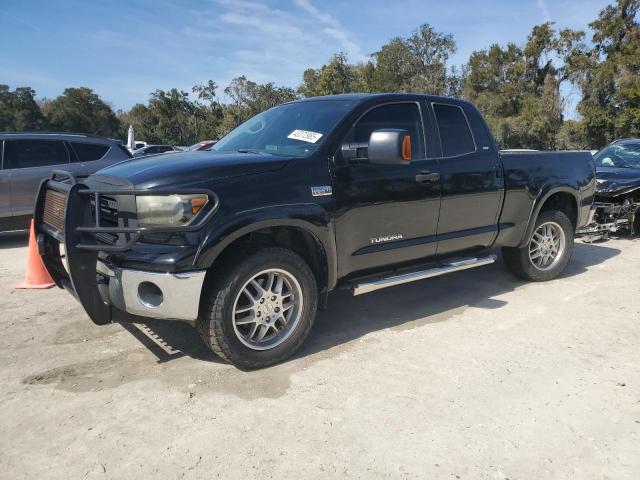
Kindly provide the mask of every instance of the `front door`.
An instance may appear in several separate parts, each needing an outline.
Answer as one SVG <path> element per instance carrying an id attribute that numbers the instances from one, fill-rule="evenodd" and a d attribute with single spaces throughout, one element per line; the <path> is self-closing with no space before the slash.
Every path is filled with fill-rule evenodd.
<path id="1" fill-rule="evenodd" d="M 366 144 L 373 130 L 389 128 L 406 129 L 411 135 L 412 160 L 405 165 L 386 165 L 372 164 L 365 161 L 358 163 L 345 161 L 338 152 L 332 169 L 333 195 L 335 201 L 335 224 L 338 249 L 338 268 L 340 277 L 416 260 L 436 253 L 436 233 L 440 203 L 440 190 L 437 161 L 426 158 L 425 139 L 420 105 L 416 102 L 403 102 L 381 105 L 370 110 L 359 119 L 342 142 Z"/>
<path id="2" fill-rule="evenodd" d="M 52 170 L 57 169 L 67 169 L 69 165 L 69 155 L 64 142 L 51 140 L 28 140 L 6 140 L 4 148 L 4 167 L 11 169 L 11 198 L 14 223 L 16 229 L 28 228 L 29 221 L 33 213 L 34 202 L 38 187 L 43 179 L 49 177 Z"/>

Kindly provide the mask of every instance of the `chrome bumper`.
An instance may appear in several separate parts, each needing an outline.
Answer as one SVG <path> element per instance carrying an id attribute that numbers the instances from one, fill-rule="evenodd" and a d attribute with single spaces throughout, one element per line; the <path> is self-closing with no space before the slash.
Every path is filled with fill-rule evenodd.
<path id="1" fill-rule="evenodd" d="M 159 319 L 171 319 L 193 321 L 198 317 L 200 297 L 205 276 L 205 270 L 176 273 L 162 273 L 116 268 L 111 268 L 99 260 L 96 269 L 103 282 L 99 284 L 100 293 L 104 301 L 123 311 L 134 315 Z"/>

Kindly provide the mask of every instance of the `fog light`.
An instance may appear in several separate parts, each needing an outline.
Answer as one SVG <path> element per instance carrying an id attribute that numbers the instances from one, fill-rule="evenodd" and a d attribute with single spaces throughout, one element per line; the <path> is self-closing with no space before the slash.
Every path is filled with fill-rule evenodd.
<path id="1" fill-rule="evenodd" d="M 151 282 L 146 281 L 139 283 L 138 290 L 138 298 L 141 304 L 149 308 L 155 308 L 161 305 L 163 301 L 163 295 L 161 289 L 155 284 Z"/>

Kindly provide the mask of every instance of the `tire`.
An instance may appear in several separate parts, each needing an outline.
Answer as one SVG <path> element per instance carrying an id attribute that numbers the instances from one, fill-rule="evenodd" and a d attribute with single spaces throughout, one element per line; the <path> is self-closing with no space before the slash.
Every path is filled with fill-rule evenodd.
<path id="1" fill-rule="evenodd" d="M 551 210 L 541 212 L 536 220 L 532 235 L 525 247 L 517 248 L 503 247 L 502 252 L 505 264 L 514 274 L 523 279 L 530 281 L 542 282 L 554 279 L 564 270 L 572 255 L 574 244 L 574 233 L 573 224 L 564 212 Z M 540 252 L 552 254 L 553 250 L 550 243 L 544 243 L 541 248 L 539 241 L 544 238 L 550 240 L 545 234 L 545 227 L 547 232 L 556 232 L 554 238 L 558 238 L 561 244 L 560 248 L 554 243 L 557 253 L 551 260 Z M 550 260 L 546 266 L 544 260 Z"/>
<path id="2" fill-rule="evenodd" d="M 220 264 L 215 266 L 203 289 L 199 316 L 196 325 L 203 342 L 221 358 L 244 370 L 258 369 L 280 362 L 289 357 L 302 345 L 313 325 L 317 311 L 318 293 L 316 280 L 310 268 L 300 256 L 287 249 L 275 247 L 265 247 L 246 251 L 237 251 L 223 259 Z"/>

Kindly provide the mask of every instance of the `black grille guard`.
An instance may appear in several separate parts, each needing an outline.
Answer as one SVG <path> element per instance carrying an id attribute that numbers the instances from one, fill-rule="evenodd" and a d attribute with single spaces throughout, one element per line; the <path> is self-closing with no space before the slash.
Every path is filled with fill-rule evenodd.
<path id="1" fill-rule="evenodd" d="M 93 189 L 82 183 L 70 172 L 55 169 L 49 178 L 42 181 L 39 187 L 34 210 L 34 220 L 39 252 L 47 269 L 58 287 L 66 289 L 78 299 L 94 322 L 98 324 L 109 323 L 112 319 L 112 309 L 99 294 L 98 284 L 100 280 L 96 273 L 98 252 L 121 252 L 130 250 L 141 235 L 155 233 L 188 232 L 197 230 L 203 226 L 219 208 L 219 198 L 214 192 L 204 189 L 141 190 L 132 188 L 116 189 Z M 141 227 L 137 225 L 136 196 L 148 195 L 196 194 L 208 194 L 210 201 L 204 206 L 206 210 L 197 223 L 176 227 Z M 62 232 L 43 222 L 45 196 L 47 189 L 52 189 L 66 195 Z M 118 200 L 118 227 L 100 227 L 100 199 L 101 195 L 116 196 Z M 117 234 L 118 240 L 113 244 L 105 243 L 97 238 L 99 234 Z M 66 268 L 60 250 L 60 244 L 64 245 Z M 91 205 L 91 197 L 95 205 Z"/>
<path id="2" fill-rule="evenodd" d="M 41 184 L 38 197 L 49 187 L 67 195 L 65 216 L 63 238 L 68 246 L 70 238 L 76 240 L 75 247 L 79 249 L 115 252 L 129 250 L 142 234 L 186 232 L 199 230 L 219 208 L 219 199 L 215 193 L 206 189 L 159 189 L 155 190 L 139 189 L 92 189 L 78 182 L 71 172 L 56 170 Z M 137 226 L 137 213 L 135 196 L 148 196 L 182 194 L 200 194 L 208 194 L 209 199 L 205 213 L 196 223 L 183 226 L 169 226 L 147 227 Z M 119 197 L 118 208 L 119 223 L 124 224 L 117 227 L 100 227 L 101 214 L 99 198 L 103 195 Z M 118 242 L 114 245 L 99 241 L 94 235 L 103 233 L 119 235 Z M 44 224 L 49 234 L 60 239 L 59 233 Z M 84 202 L 82 197 L 94 197 L 93 209 L 90 202 Z M 55 180 L 60 177 L 69 181 Z M 121 197 L 130 197 L 129 201 Z"/>

